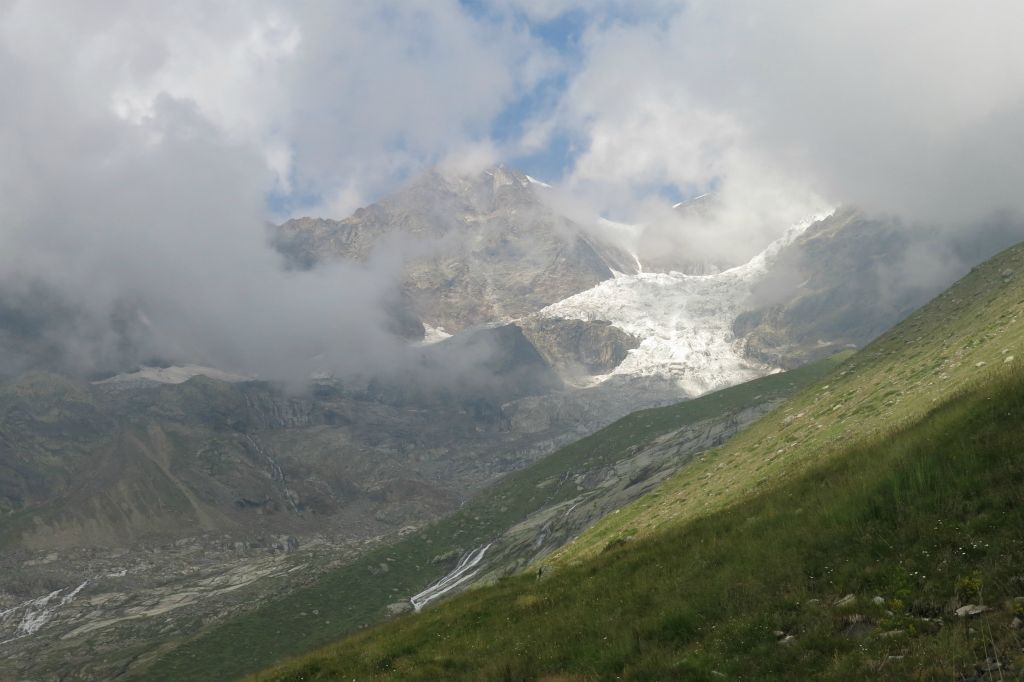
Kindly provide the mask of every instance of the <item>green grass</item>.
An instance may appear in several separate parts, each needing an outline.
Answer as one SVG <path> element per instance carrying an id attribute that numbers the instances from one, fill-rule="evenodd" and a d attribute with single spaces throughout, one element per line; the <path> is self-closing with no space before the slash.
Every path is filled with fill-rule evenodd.
<path id="1" fill-rule="evenodd" d="M 258 676 L 258 680 L 498 680 L 839 679 L 957 679 L 988 658 L 999 658 L 1006 679 L 1017 679 L 1024 667 L 1020 631 L 1008 627 L 1014 615 L 1024 613 L 1024 370 L 1007 368 L 971 383 L 912 422 L 847 443 L 808 470 L 723 508 L 629 542 L 614 542 L 589 559 L 560 568 L 544 579 L 521 575 L 462 595 L 443 605 L 380 626 Z M 968 602 L 990 604 L 994 611 L 968 621 L 954 615 L 955 607 Z M 835 605 L 846 594 L 855 594 L 852 604 Z"/>
<path id="2" fill-rule="evenodd" d="M 1001 479 L 986 480 L 987 464 L 958 476 L 936 463 L 898 455 L 925 446 L 943 423 L 958 425 L 929 447 L 933 456 L 966 463 L 976 456 L 1006 457 L 1021 449 L 1012 420 L 998 424 L 994 413 L 987 430 L 1005 430 L 1009 440 L 984 450 L 983 428 L 955 405 L 936 417 L 931 412 L 1000 366 L 1011 372 L 1024 356 L 1024 276 L 1024 246 L 1013 247 L 990 260 L 823 379 L 721 447 L 699 457 L 655 491 L 609 516 L 545 561 L 558 569 L 551 587 L 520 578 L 469 595 L 371 635 L 360 636 L 327 655 L 312 655 L 293 668 L 309 678 L 319 669 L 365 677 L 373 672 L 411 678 L 529 678 L 541 672 L 652 679 L 701 677 L 713 670 L 751 677 L 800 677 L 803 672 L 850 679 L 862 678 L 881 650 L 900 651 L 882 674 L 900 679 L 905 671 L 940 666 L 939 678 L 977 653 L 975 633 L 946 628 L 918 649 L 903 647 L 899 633 L 871 645 L 840 638 L 822 624 L 842 625 L 842 612 L 812 610 L 808 601 L 866 588 L 888 591 L 893 618 L 909 617 L 903 593 L 917 586 L 913 610 L 968 583 L 987 571 L 993 574 L 987 597 L 1012 592 L 1005 566 L 1021 564 L 1017 491 L 999 482 L 1020 481 L 1015 459 Z M 1007 554 L 971 566 L 951 555 L 954 541 L 959 551 L 976 552 L 979 532 Z M 763 635 L 771 625 L 805 629 L 798 646 L 779 646 Z M 1020 387 L 1019 377 L 990 395 L 963 400 L 984 408 L 988 397 L 1011 398 Z M 680 633 L 670 645 L 657 645 L 661 626 Z M 889 448 L 884 439 L 898 432 L 902 450 Z M 921 495 L 921 509 L 913 512 L 909 490 Z M 999 527 L 977 529 L 975 515 Z M 888 627 L 876 610 L 862 615 Z M 903 512 L 915 523 L 893 527 Z M 832 474 L 847 476 L 849 483 L 831 483 Z M 922 573 L 935 583 L 914 586 Z M 970 437 L 957 431 L 976 426 L 980 429 Z M 903 470 L 898 462 L 919 462 Z M 672 603 L 679 613 L 664 611 Z"/>
<path id="3" fill-rule="evenodd" d="M 627 458 L 637 447 L 671 431 L 706 420 L 720 419 L 768 401 L 782 401 L 832 371 L 847 356 L 840 356 L 792 371 L 774 375 L 671 406 L 635 412 L 591 436 L 563 448 L 523 470 L 507 476 L 465 505 L 459 512 L 390 546 L 377 549 L 351 564 L 331 572 L 311 586 L 300 589 L 285 599 L 271 602 L 250 613 L 214 627 L 160 659 L 140 675 L 148 680 L 193 680 L 228 679 L 263 668 L 284 657 L 297 655 L 382 619 L 385 606 L 420 591 L 447 571 L 443 563 L 430 561 L 434 558 L 480 545 L 538 510 L 579 495 L 572 477 L 561 476 L 567 472 L 579 473 Z"/>
<path id="4" fill-rule="evenodd" d="M 657 495 L 646 496 L 601 521 L 546 561 L 564 566 L 596 555 L 610 542 L 622 537 L 639 537 L 710 514 L 803 474 L 844 449 L 847 444 L 889 432 L 894 426 L 917 421 L 932 408 L 993 367 L 1024 362 L 1024 245 L 1018 245 L 983 263 L 955 285 L 848 360 L 840 368 L 716 450 L 700 457 L 657 489 Z"/>

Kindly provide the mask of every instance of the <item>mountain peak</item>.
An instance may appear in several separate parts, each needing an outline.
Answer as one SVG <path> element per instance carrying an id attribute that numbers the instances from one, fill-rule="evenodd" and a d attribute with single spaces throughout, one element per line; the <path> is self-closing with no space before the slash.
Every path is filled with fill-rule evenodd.
<path id="1" fill-rule="evenodd" d="M 498 163 L 479 170 L 469 170 L 465 168 L 438 166 L 425 173 L 422 177 L 428 180 L 438 180 L 446 184 L 459 186 L 476 185 L 487 186 L 496 191 L 499 187 L 509 186 L 529 187 L 532 183 L 529 177 L 522 171 L 508 166 L 503 163 Z"/>
<path id="2" fill-rule="evenodd" d="M 710 192 L 676 203 L 671 207 L 682 215 L 688 217 L 692 216 L 701 217 L 706 217 L 719 203 L 719 196 L 715 192 Z"/>

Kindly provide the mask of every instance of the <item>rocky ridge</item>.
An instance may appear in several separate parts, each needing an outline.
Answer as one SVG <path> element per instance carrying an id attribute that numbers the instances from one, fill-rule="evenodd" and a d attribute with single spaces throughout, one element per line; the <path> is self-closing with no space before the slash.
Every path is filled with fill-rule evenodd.
<path id="1" fill-rule="evenodd" d="M 330 259 L 368 260 L 378 246 L 399 238 L 408 250 L 402 287 L 411 314 L 426 325 L 452 334 L 476 325 L 505 321 L 523 316 L 612 277 L 611 265 L 620 266 L 621 256 L 611 246 L 597 245 L 584 229 L 551 209 L 538 197 L 539 185 L 520 172 L 498 166 L 476 175 L 461 176 L 431 171 L 381 201 L 356 211 L 352 216 L 341 221 L 307 218 L 291 220 L 280 226 L 275 244 L 299 267 L 309 267 Z"/>

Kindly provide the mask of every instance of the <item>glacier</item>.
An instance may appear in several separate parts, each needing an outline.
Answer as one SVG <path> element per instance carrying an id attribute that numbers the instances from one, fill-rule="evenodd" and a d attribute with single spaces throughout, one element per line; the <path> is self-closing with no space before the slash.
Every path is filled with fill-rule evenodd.
<path id="1" fill-rule="evenodd" d="M 746 263 L 715 274 L 689 275 L 678 272 L 625 274 L 619 273 L 592 288 L 543 308 L 538 316 L 589 321 L 605 320 L 642 340 L 611 373 L 593 379 L 595 384 L 613 377 L 668 379 L 691 398 L 780 370 L 744 357 L 741 341 L 735 338 L 732 329 L 736 317 L 749 308 L 751 291 L 765 278 L 780 251 L 790 244 L 812 224 L 831 215 L 830 211 L 812 217 L 791 227 L 763 251 Z"/>

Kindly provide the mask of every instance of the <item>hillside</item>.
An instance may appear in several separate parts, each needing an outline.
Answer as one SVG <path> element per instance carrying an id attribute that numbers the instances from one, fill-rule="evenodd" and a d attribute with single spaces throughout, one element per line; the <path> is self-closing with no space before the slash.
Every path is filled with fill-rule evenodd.
<path id="1" fill-rule="evenodd" d="M 1015 246 L 973 269 L 967 276 L 861 351 L 819 385 L 800 394 L 775 415 L 756 424 L 719 451 L 697 461 L 651 496 L 603 521 L 552 560 L 562 564 L 595 555 L 613 538 L 646 535 L 665 525 L 698 517 L 786 480 L 829 457 L 852 441 L 874 437 L 896 425 L 910 424 L 994 365 L 1013 364 L 1015 356 L 1024 359 L 1024 257 L 1024 245 Z"/>
<path id="2" fill-rule="evenodd" d="M 628 413 L 703 394 L 864 341 L 847 333 L 860 324 L 871 330 L 905 314 L 906 299 L 894 308 L 873 294 L 880 282 L 871 276 L 881 253 L 891 251 L 890 224 L 874 225 L 851 210 L 790 231 L 767 251 L 731 271 L 705 275 L 620 272 L 611 249 L 597 246 L 544 202 L 545 190 L 514 170 L 498 169 L 462 179 L 430 173 L 344 222 L 303 224 L 325 239 L 304 242 L 308 257 L 288 251 L 299 266 L 341 258 L 360 261 L 397 234 L 417 235 L 437 246 L 410 266 L 435 273 L 409 285 L 391 313 L 408 343 L 392 367 L 364 375 L 320 379 L 297 395 L 222 368 L 130 364 L 89 378 L 59 372 L 60 364 L 0 380 L 0 594 L 0 635 L 9 667 L 59 672 L 86 669 L 95 677 L 145 664 L 193 636 L 200 620 L 203 632 L 306 585 L 362 552 L 395 540 L 456 509 L 485 486 Z M 552 495 L 518 507 L 475 545 L 461 538 L 399 591 L 375 591 L 372 604 L 325 634 L 312 622 L 295 625 L 295 652 L 382 617 L 384 607 L 408 598 L 457 566 L 461 557 L 487 546 L 471 582 L 501 576 L 547 556 L 599 519 L 639 498 L 687 463 L 776 406 L 778 391 L 715 414 L 655 436 L 640 428 L 611 458 L 580 461 L 566 481 L 553 476 Z M 801 273 L 792 306 L 773 307 L 756 293 L 776 287 L 781 270 Z M 822 306 L 832 308 L 838 327 L 814 323 Z M 414 316 L 430 308 L 458 318 Z M 22 334 L 20 344 L 36 348 L 38 339 Z M 506 324 L 496 320 L 530 313 Z"/>
<path id="3" fill-rule="evenodd" d="M 273 385 L 250 381 L 229 383 L 198 375 L 176 384 L 151 378 L 185 378 L 188 368 L 149 368 L 96 383 L 37 371 L 0 385 L 0 679 L 59 679 L 71 673 L 90 679 L 108 679 L 144 653 L 172 646 L 196 633 L 196 623 L 211 625 L 306 584 L 362 552 L 456 510 L 462 500 L 511 469 L 519 468 L 553 449 L 552 430 L 510 431 L 500 408 L 510 387 L 528 388 L 544 380 L 546 368 L 535 353 L 521 352 L 522 334 L 495 329 L 483 340 L 493 347 L 509 336 L 510 353 L 493 357 L 493 374 L 506 380 L 495 386 L 464 383 L 447 392 L 415 390 L 415 382 L 378 382 L 375 387 L 350 387 L 324 380 L 303 395 L 292 395 Z M 466 352 L 471 340 L 453 340 L 423 349 L 434 354 Z"/>
<path id="4" fill-rule="evenodd" d="M 827 360 L 798 370 L 777 374 L 676 405 L 633 413 L 591 436 L 563 448 L 519 472 L 513 473 L 471 500 L 452 516 L 327 574 L 315 584 L 215 628 L 158 661 L 143 673 L 148 680 L 228 679 L 324 643 L 384 617 L 387 613 L 408 610 L 410 598 L 452 570 L 467 552 L 485 545 L 490 546 L 476 579 L 508 575 L 567 540 L 602 515 L 639 496 L 689 461 L 693 454 L 721 442 L 738 429 L 830 371 L 839 360 Z"/>
<path id="5" fill-rule="evenodd" d="M 813 471 L 725 510 L 633 543 L 611 543 L 600 556 L 540 580 L 530 573 L 469 593 L 442 606 L 369 631 L 254 678 L 281 682 L 343 679 L 444 680 L 889 679 L 1015 679 L 1024 667 L 1019 626 L 1024 612 L 1024 542 L 1019 531 L 1024 525 L 1024 372 L 1016 368 L 949 400 L 916 424 L 849 447 Z"/>
<path id="6" fill-rule="evenodd" d="M 1004 600 L 1023 596 L 1021 529 L 1021 396 L 1024 378 L 1013 362 L 1024 334 L 1018 320 L 1024 300 L 1024 285 L 1017 274 L 1024 263 L 1024 245 L 993 258 L 823 379 L 722 447 L 699 458 L 651 494 L 609 516 L 549 560 L 549 581 L 520 576 L 371 632 L 266 676 L 272 679 L 330 679 L 337 671 L 365 676 L 531 679 L 539 675 L 568 673 L 597 678 L 620 674 L 636 680 L 686 676 L 710 679 L 713 670 L 731 676 L 816 675 L 859 680 L 867 670 L 901 680 L 912 669 L 947 677 L 982 666 L 1011 665 L 1020 645 L 1009 626 L 1015 606 L 1000 607 Z M 970 603 L 997 606 L 972 628 L 957 627 L 955 610 Z"/>

